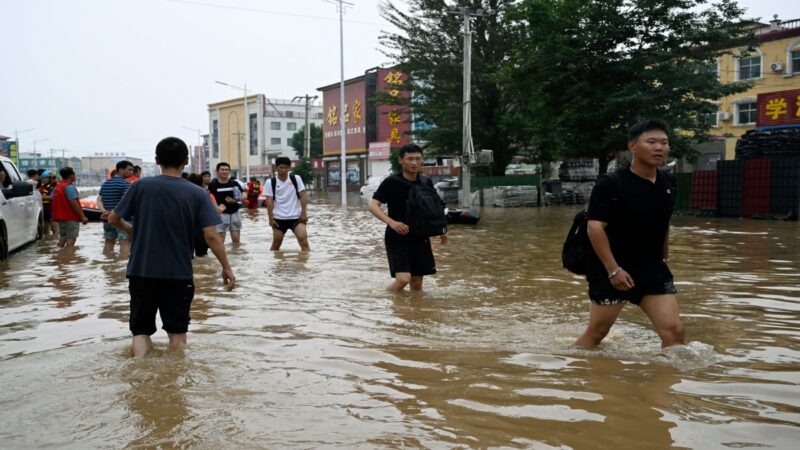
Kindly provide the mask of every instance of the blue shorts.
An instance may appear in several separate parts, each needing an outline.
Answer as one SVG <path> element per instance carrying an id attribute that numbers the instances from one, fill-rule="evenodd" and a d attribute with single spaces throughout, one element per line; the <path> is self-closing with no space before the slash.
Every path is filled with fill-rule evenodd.
<path id="1" fill-rule="evenodd" d="M 126 232 L 118 229 L 111 225 L 107 222 L 103 222 L 104 239 L 113 240 L 129 240 L 129 237 Z"/>

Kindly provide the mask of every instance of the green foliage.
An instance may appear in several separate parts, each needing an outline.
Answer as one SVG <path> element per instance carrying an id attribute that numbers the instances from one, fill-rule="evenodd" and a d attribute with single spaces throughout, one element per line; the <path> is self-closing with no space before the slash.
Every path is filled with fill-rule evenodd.
<path id="1" fill-rule="evenodd" d="M 510 133 L 508 126 L 501 118 L 509 112 L 509 105 L 501 101 L 502 84 L 498 77 L 503 62 L 513 47 L 514 35 L 507 32 L 508 25 L 505 10 L 515 2 L 511 0 L 462 0 L 451 2 L 440 0 L 409 0 L 401 7 L 395 6 L 394 1 L 385 2 L 381 8 L 381 15 L 402 32 L 398 33 L 384 32 L 380 38 L 385 54 L 397 62 L 399 69 L 412 75 L 406 85 L 414 94 L 410 104 L 417 120 L 436 125 L 428 130 L 414 131 L 419 140 L 427 142 L 426 155 L 460 155 L 462 151 L 462 92 L 463 80 L 462 15 L 448 14 L 446 8 L 454 4 L 473 10 L 480 8 L 496 10 L 498 14 L 473 20 L 472 57 L 472 130 L 475 149 L 491 149 L 495 151 L 493 172 L 501 175 L 516 151 L 509 139 Z"/>
<path id="2" fill-rule="evenodd" d="M 515 139 L 525 140 L 538 150 L 540 160 L 548 160 L 557 155 L 599 158 L 603 172 L 612 153 L 626 149 L 626 130 L 643 118 L 659 117 L 668 121 L 675 132 L 671 137 L 672 156 L 693 158 L 697 153 L 696 144 L 709 139 L 706 115 L 716 109 L 714 100 L 745 90 L 751 85 L 746 83 L 722 84 L 709 68 L 727 49 L 751 42 L 752 38 L 740 25 L 743 11 L 733 2 L 725 0 L 702 11 L 705 0 L 610 0 L 596 1 L 574 0 L 524 0 L 511 12 L 519 39 L 511 57 L 504 66 L 504 79 L 509 83 L 504 100 L 514 105 L 514 118 L 508 119 L 520 125 Z"/>
<path id="3" fill-rule="evenodd" d="M 302 179 L 304 184 L 307 186 L 313 181 L 314 175 L 314 170 L 311 164 L 309 159 L 305 158 L 301 158 L 300 164 L 292 168 L 291 173 L 292 173 L 298 176 Z"/>
<path id="4" fill-rule="evenodd" d="M 402 174 L 402 167 L 398 161 L 400 149 L 391 150 L 389 158 L 391 166 L 391 171 L 395 174 Z"/>
<path id="5" fill-rule="evenodd" d="M 323 152 L 322 137 L 323 135 L 322 128 L 310 122 L 311 152 L 311 159 L 321 157 Z M 292 137 L 292 146 L 300 159 L 304 158 L 305 128 L 304 124 Z"/>
<path id="6" fill-rule="evenodd" d="M 731 0 L 710 4 L 705 0 L 516 0 L 407 0 L 408 8 L 397 8 L 391 0 L 382 6 L 382 15 L 403 32 L 382 34 L 381 41 L 386 54 L 396 60 L 400 69 L 412 74 L 407 86 L 415 93 L 408 106 L 413 109 L 416 119 L 433 125 L 432 129 L 417 132 L 420 139 L 428 142 L 431 153 L 455 155 L 461 153 L 462 117 L 462 16 L 447 13 L 447 6 L 495 10 L 498 14 L 473 19 L 472 96 L 472 130 L 476 149 L 486 148 L 496 150 L 492 173 L 500 175 L 516 153 L 542 163 L 565 157 L 599 157 L 603 172 L 612 153 L 626 149 L 626 129 L 643 118 L 662 117 L 677 131 L 670 137 L 673 156 L 690 158 L 697 154 L 696 144 L 709 139 L 706 115 L 715 110 L 715 100 L 746 90 L 750 83 L 721 84 L 709 67 L 728 49 L 754 44 L 754 38 L 743 25 L 742 10 Z"/>

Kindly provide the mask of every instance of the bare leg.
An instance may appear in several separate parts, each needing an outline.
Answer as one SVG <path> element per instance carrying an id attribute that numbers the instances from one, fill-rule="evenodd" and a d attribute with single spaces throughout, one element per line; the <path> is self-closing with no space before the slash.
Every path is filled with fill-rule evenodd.
<path id="1" fill-rule="evenodd" d="M 169 341 L 169 348 L 172 350 L 181 349 L 187 346 L 187 333 L 168 333 Z"/>
<path id="2" fill-rule="evenodd" d="M 240 231 L 236 230 L 238 231 L 231 230 L 230 232 L 232 239 L 232 243 L 235 244 L 239 244 L 240 242 Z"/>
<path id="3" fill-rule="evenodd" d="M 410 283 L 410 290 L 413 291 L 420 291 L 422 290 L 423 282 L 423 276 L 411 276 Z"/>
<path id="4" fill-rule="evenodd" d="M 120 240 L 120 256 L 123 258 L 128 258 L 130 251 L 131 245 L 129 240 Z"/>
<path id="5" fill-rule="evenodd" d="M 662 341 L 662 348 L 685 344 L 685 334 L 683 326 L 679 316 L 677 297 L 671 293 L 664 295 L 657 295 L 645 296 L 642 300 L 640 304 L 641 309 L 647 314 L 654 326 Z"/>
<path id="6" fill-rule="evenodd" d="M 76 239 L 66 239 L 66 247 L 74 247 L 76 243 Z"/>
<path id="7" fill-rule="evenodd" d="M 221 238 L 223 243 L 225 242 L 226 234 L 226 232 L 219 232 L 219 234 Z"/>
<path id="8" fill-rule="evenodd" d="M 402 291 L 405 287 L 407 285 L 411 282 L 411 277 L 410 273 L 396 273 L 394 282 L 387 287 L 387 291 L 397 292 Z"/>
<path id="9" fill-rule="evenodd" d="M 107 254 L 109 253 L 113 253 L 115 244 L 116 243 L 116 239 L 105 239 L 104 241 L 104 245 L 103 252 Z"/>
<path id="10" fill-rule="evenodd" d="M 149 352 L 151 345 L 151 339 L 149 335 L 134 335 L 132 343 L 132 348 L 133 356 L 136 358 L 144 357 Z"/>
<path id="11" fill-rule="evenodd" d="M 272 227 L 272 231 L 273 235 L 273 239 L 272 244 L 270 250 L 275 251 L 279 250 L 282 244 L 284 237 L 284 233 L 281 232 L 280 229 Z"/>
<path id="12" fill-rule="evenodd" d="M 310 246 L 308 241 L 308 237 L 306 225 L 301 223 L 295 227 L 294 232 L 298 242 L 301 248 L 301 250 L 306 252 L 310 251 Z"/>
<path id="13" fill-rule="evenodd" d="M 620 312 L 624 306 L 624 303 L 613 305 L 600 305 L 590 302 L 590 314 L 589 323 L 583 334 L 576 340 L 575 345 L 579 347 L 588 348 L 596 347 L 608 333 L 611 327 L 615 322 Z"/>

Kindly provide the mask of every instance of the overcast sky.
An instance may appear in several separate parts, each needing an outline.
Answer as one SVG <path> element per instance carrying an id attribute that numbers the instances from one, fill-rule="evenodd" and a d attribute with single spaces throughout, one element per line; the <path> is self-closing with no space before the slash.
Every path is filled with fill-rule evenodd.
<path id="1" fill-rule="evenodd" d="M 207 133 L 207 104 L 242 95 L 240 91 L 213 83 L 217 80 L 241 86 L 246 83 L 249 90 L 275 98 L 290 99 L 295 96 L 317 93 L 315 88 L 339 81 L 339 26 L 336 5 L 319 0 L 0 0 L 0 59 L 0 135 L 12 136 L 19 129 L 20 150 L 46 152 L 52 149 L 67 149 L 67 155 L 78 156 L 102 152 L 118 152 L 152 161 L 156 142 L 167 135 L 179 136 L 191 144 L 198 143 L 197 129 Z M 379 0 L 348 0 L 355 5 L 345 13 L 345 77 L 359 76 L 368 68 L 391 63 L 378 49 L 378 34 L 392 28 L 379 16 Z M 769 20 L 776 12 L 784 20 L 800 18 L 800 1 L 778 0 L 741 0 L 751 16 Z"/>

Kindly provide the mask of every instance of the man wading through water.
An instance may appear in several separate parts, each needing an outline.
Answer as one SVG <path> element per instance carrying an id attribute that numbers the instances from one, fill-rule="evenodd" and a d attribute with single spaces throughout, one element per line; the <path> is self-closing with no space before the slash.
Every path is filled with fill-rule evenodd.
<path id="1" fill-rule="evenodd" d="M 188 162 L 188 147 L 179 138 L 169 137 L 159 142 L 156 148 L 156 163 L 161 166 L 162 175 L 141 179 L 133 184 L 107 219 L 110 224 L 125 232 L 131 239 L 131 253 L 127 268 L 130 296 L 130 313 L 129 326 L 133 336 L 132 352 L 135 357 L 146 356 L 151 346 L 150 336 L 156 332 L 155 312 L 160 312 L 164 330 L 168 333 L 170 349 L 186 346 L 188 326 L 190 322 L 190 306 L 194 296 L 192 257 L 195 230 L 201 229 L 208 245 L 222 266 L 221 278 L 230 291 L 235 286 L 235 276 L 227 258 L 223 241 L 215 227 L 221 220 L 206 191 L 181 177 L 183 169 Z M 135 216 L 135 229 L 122 218 Z"/>
<path id="2" fill-rule="evenodd" d="M 589 323 L 584 333 L 576 341 L 577 347 L 596 347 L 608 333 L 626 302 L 638 305 L 650 319 L 661 339 L 662 348 L 685 343 L 684 329 L 680 319 L 673 276 L 667 264 L 669 252 L 668 242 L 669 224 L 675 201 L 675 182 L 673 177 L 657 169 L 665 162 L 669 149 L 669 126 L 661 120 L 652 119 L 635 124 L 629 132 L 628 146 L 633 158 L 630 168 L 620 170 L 616 175 L 600 177 L 592 192 L 588 209 L 588 236 L 602 265 L 591 269 L 587 275 L 591 303 Z"/>
<path id="3" fill-rule="evenodd" d="M 270 226 L 272 227 L 273 239 L 270 251 L 276 251 L 280 249 L 285 235 L 288 230 L 292 230 L 303 252 L 310 251 L 306 226 L 307 222 L 307 193 L 302 178 L 294 174 L 290 174 L 291 160 L 287 157 L 277 157 L 275 164 L 277 173 L 275 178 L 270 179 L 266 186 L 266 201 Z"/>
<path id="4" fill-rule="evenodd" d="M 402 168 L 402 172 L 387 178 L 381 183 L 370 202 L 369 209 L 372 214 L 387 225 L 385 232 L 385 244 L 388 258 L 390 275 L 396 280 L 386 288 L 390 291 L 402 291 L 408 284 L 413 292 L 422 290 L 423 276 L 437 273 L 429 237 L 420 237 L 409 233 L 409 227 L 406 223 L 406 208 L 412 181 L 417 183 L 422 164 L 422 149 L 416 144 L 407 144 L 400 149 L 398 160 Z M 446 233 L 440 236 L 441 244 L 447 244 L 448 237 Z M 380 206 L 384 203 L 388 205 L 388 214 L 384 213 Z M 432 180 L 425 178 L 426 182 L 433 188 Z"/>

